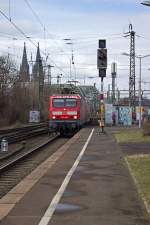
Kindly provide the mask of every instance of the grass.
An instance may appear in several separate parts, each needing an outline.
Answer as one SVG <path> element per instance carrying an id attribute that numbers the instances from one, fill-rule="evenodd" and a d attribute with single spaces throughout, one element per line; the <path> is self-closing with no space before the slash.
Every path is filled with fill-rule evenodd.
<path id="1" fill-rule="evenodd" d="M 146 142 L 150 142 L 150 136 L 144 136 L 141 130 L 126 130 L 124 131 L 120 131 L 120 132 L 115 134 L 115 136 L 118 144 L 119 143 L 135 143 Z"/>
<path id="2" fill-rule="evenodd" d="M 143 199 L 147 208 L 147 210 L 150 216 L 150 154 L 139 154 L 137 155 L 127 156 L 127 160 L 132 173 L 136 181 L 137 187 L 141 196 Z M 133 130 L 125 129 L 127 130 L 119 131 L 119 132 L 115 134 L 116 139 L 118 143 L 136 143 L 149 142 L 150 144 L 150 136 L 144 136 L 142 132 L 142 130 L 135 129 Z"/>
<path id="3" fill-rule="evenodd" d="M 150 215 L 150 155 L 134 155 L 132 156 L 128 156 L 127 159 L 128 162 L 132 172 L 136 180 L 139 191 L 143 199 L 144 200 L 148 210 L 148 211 Z"/>

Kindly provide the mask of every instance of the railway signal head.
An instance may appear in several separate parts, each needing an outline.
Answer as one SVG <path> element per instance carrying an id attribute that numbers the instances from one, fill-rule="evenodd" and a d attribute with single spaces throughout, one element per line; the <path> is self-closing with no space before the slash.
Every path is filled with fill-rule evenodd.
<path id="1" fill-rule="evenodd" d="M 106 48 L 106 40 L 104 39 L 100 39 L 99 42 L 99 48 Z"/>
<path id="2" fill-rule="evenodd" d="M 106 69 L 99 69 L 99 77 L 104 77 L 102 78 L 106 77 Z"/>
<path id="3" fill-rule="evenodd" d="M 105 48 L 106 49 L 101 48 L 103 49 L 98 49 L 97 54 L 97 65 L 98 69 L 106 69 L 107 67 L 107 49 Z"/>

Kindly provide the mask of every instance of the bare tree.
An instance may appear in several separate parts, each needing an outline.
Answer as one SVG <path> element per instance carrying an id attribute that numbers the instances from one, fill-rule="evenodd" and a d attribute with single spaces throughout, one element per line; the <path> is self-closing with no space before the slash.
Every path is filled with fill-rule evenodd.
<path id="1" fill-rule="evenodd" d="M 12 94 L 12 89 L 14 84 L 18 79 L 18 73 L 16 65 L 13 60 L 9 57 L 4 56 L 0 56 L 0 115 L 1 121 L 4 123 L 2 124 L 7 123 L 6 120 L 9 121 L 8 111 L 9 112 L 11 111 L 9 103 L 11 102 Z"/>
<path id="2" fill-rule="evenodd" d="M 5 90 L 13 85 L 13 84 L 18 77 L 18 73 L 15 62 L 9 57 L 4 56 L 0 56 L 0 89 L 3 90 L 3 89 Z"/>

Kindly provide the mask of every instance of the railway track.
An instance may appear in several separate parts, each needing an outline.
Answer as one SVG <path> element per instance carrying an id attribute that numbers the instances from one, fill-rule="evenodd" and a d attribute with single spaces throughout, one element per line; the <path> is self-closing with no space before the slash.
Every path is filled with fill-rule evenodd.
<path id="1" fill-rule="evenodd" d="M 1 160 L 0 167 L 0 198 L 2 197 L 26 176 L 53 153 L 69 139 L 65 138 L 61 138 L 57 135 L 53 137 L 51 137 L 48 141 L 41 145 L 32 149 L 24 149 L 24 151 L 19 151 L 18 153 L 14 154 L 10 157 L 7 158 L 3 160 Z"/>
<path id="2" fill-rule="evenodd" d="M 16 128 L 10 129 L 0 130 L 0 143 L 3 138 L 6 138 L 9 144 L 10 144 L 22 141 L 39 135 L 48 133 L 49 131 L 48 124 L 46 123 L 40 123 L 42 124 L 32 125 L 20 128 Z"/>
<path id="3" fill-rule="evenodd" d="M 34 124 L 21 127 L 17 128 L 12 128 L 4 129 L 0 129 L 0 135 L 11 133 L 21 131 L 19 130 L 24 130 L 25 131 L 26 130 L 27 131 L 35 129 L 39 127 L 44 127 L 48 125 L 48 123 L 47 122 L 43 122 L 43 123 Z"/>

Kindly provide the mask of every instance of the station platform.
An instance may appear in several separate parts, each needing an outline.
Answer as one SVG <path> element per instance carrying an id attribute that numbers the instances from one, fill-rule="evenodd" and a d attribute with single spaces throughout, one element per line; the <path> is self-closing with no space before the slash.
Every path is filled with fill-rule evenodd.
<path id="1" fill-rule="evenodd" d="M 149 223 L 143 203 L 139 197 L 133 180 L 130 174 L 122 154 L 112 134 L 112 128 L 106 130 L 106 134 L 100 133 L 99 127 L 89 127 L 83 129 L 78 133 L 34 171 L 19 184 L 10 191 L 7 196 L 3 197 L 0 201 L 0 225 L 148 225 Z"/>

